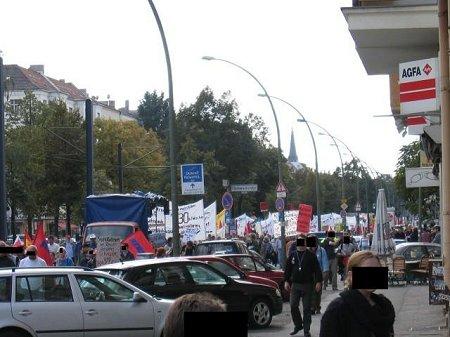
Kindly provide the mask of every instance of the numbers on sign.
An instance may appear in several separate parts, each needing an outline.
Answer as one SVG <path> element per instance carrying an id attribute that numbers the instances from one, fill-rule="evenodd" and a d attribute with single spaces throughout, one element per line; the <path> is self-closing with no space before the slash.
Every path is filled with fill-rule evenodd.
<path id="1" fill-rule="evenodd" d="M 188 223 L 190 221 L 189 212 L 183 212 L 185 213 L 180 213 L 179 216 L 179 224 Z"/>

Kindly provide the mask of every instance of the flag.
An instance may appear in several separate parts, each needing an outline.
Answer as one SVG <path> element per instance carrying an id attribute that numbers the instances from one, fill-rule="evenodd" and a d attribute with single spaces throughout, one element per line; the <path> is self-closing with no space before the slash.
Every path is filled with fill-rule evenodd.
<path id="1" fill-rule="evenodd" d="M 252 228 L 250 223 L 249 221 L 246 225 L 244 232 L 244 235 L 247 235 L 252 233 Z"/>
<path id="2" fill-rule="evenodd" d="M 33 244 L 37 247 L 37 255 L 41 258 L 46 262 L 47 266 L 52 266 L 53 264 L 53 259 L 49 251 L 47 243 L 45 236 L 43 225 L 42 223 L 39 223 L 37 229 L 35 237 Z"/>
<path id="3" fill-rule="evenodd" d="M 24 237 L 24 248 L 27 248 L 29 245 L 33 244 L 33 241 L 30 236 L 27 230 L 25 230 Z"/>
<path id="4" fill-rule="evenodd" d="M 21 237 L 17 236 L 14 242 L 13 247 L 20 247 L 24 246 L 24 244 L 20 238 Z"/>
<path id="5" fill-rule="evenodd" d="M 216 216 L 216 233 L 217 237 L 225 238 L 225 210 L 223 210 L 218 214 Z"/>
<path id="6" fill-rule="evenodd" d="M 138 230 L 126 237 L 122 242 L 123 244 L 127 244 L 128 245 L 128 249 L 133 255 L 136 259 L 137 254 L 140 253 L 154 253 L 155 251 L 153 246 L 152 245 L 145 236 L 142 231 Z"/>

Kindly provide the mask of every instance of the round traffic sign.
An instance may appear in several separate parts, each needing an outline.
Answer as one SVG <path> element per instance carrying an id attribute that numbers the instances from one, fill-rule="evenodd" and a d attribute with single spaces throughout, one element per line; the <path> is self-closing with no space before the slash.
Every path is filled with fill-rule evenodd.
<path id="1" fill-rule="evenodd" d="M 282 212 L 283 211 L 285 207 L 285 203 L 283 198 L 277 198 L 275 203 L 276 209 L 280 212 Z"/>
<path id="2" fill-rule="evenodd" d="M 224 209 L 229 210 L 232 208 L 233 204 L 233 198 L 230 192 L 225 192 L 222 197 L 222 205 Z"/>

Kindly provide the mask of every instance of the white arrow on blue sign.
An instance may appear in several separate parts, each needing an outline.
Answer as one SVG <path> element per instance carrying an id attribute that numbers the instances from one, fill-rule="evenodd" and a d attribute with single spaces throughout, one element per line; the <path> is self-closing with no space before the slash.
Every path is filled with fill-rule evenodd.
<path id="1" fill-rule="evenodd" d="M 182 193 L 184 195 L 196 195 L 205 193 L 204 182 L 204 175 L 203 164 L 185 164 L 181 166 L 181 171 Z"/>

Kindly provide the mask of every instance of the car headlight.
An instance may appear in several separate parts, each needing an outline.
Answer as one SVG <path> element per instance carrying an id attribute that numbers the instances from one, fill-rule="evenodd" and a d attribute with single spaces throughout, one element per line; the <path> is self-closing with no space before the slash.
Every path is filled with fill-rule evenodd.
<path id="1" fill-rule="evenodd" d="M 279 289 L 276 289 L 276 294 L 278 297 L 282 297 L 281 292 Z"/>

